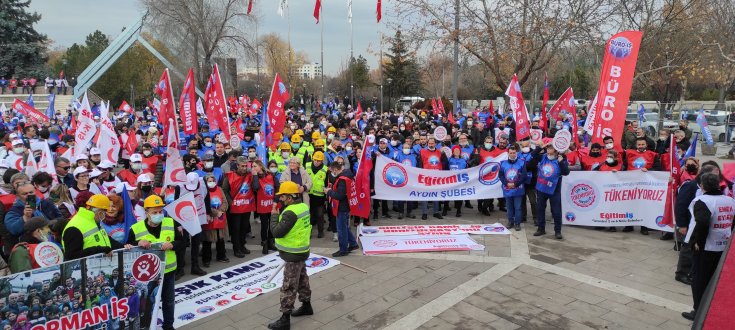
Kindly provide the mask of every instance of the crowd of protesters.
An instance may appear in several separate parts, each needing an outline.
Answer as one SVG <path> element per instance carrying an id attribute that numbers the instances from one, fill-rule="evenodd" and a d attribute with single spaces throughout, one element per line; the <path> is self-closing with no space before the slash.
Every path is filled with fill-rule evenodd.
<path id="1" fill-rule="evenodd" d="M 76 83 L 76 78 L 74 77 L 69 81 L 62 75 L 58 77 L 54 77 L 48 76 L 44 79 L 33 77 L 25 77 L 21 78 L 13 76 L 9 78 L 3 77 L 5 76 L 0 77 L 0 94 L 35 94 L 39 91 L 49 94 L 67 95 L 68 92 L 72 91 Z"/>

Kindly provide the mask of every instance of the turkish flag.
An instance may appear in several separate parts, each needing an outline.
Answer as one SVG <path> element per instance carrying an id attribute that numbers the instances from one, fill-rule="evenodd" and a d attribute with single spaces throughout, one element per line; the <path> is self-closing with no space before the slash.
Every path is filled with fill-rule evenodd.
<path id="1" fill-rule="evenodd" d="M 355 114 L 355 119 L 359 118 L 360 115 L 362 115 L 363 110 L 361 106 L 361 104 L 359 101 L 357 105 L 357 110 Z"/>
<path id="2" fill-rule="evenodd" d="M 250 104 L 249 107 L 249 114 L 256 114 L 261 110 L 262 106 L 262 104 L 258 100 L 254 98 Z"/>
<path id="3" fill-rule="evenodd" d="M 350 214 L 362 218 L 369 218 L 370 212 L 370 173 L 373 167 L 372 152 L 371 152 L 375 137 L 370 134 L 366 139 L 355 178 L 354 182 L 356 195 L 356 200 L 350 199 Z"/>
<path id="4" fill-rule="evenodd" d="M 226 107 L 226 101 L 218 67 L 218 66 L 215 62 L 214 67 L 208 87 L 208 92 L 205 96 L 205 100 L 208 119 L 217 121 L 217 126 L 223 133 L 227 141 L 229 141 L 231 135 L 229 117 Z"/>
<path id="5" fill-rule="evenodd" d="M 321 0 L 316 0 L 316 2 L 313 15 L 316 20 L 316 22 L 318 25 L 320 18 L 321 4 Z"/>
<path id="6" fill-rule="evenodd" d="M 132 107 L 124 100 L 123 101 L 119 107 L 118 110 L 121 110 L 127 113 L 132 113 L 133 111 Z"/>
<path id="7" fill-rule="evenodd" d="M 248 6 L 247 9 L 247 15 L 250 15 L 251 12 L 253 7 L 253 0 L 249 0 Z"/>
<path id="8" fill-rule="evenodd" d="M 377 4 L 376 13 L 377 23 L 380 23 L 382 16 L 382 0 L 377 0 Z"/>
<path id="9" fill-rule="evenodd" d="M 182 121 L 184 133 L 187 134 L 196 134 L 198 131 L 198 127 L 196 109 L 196 100 L 193 68 L 190 68 L 181 93 L 179 104 L 180 117 Z"/>
<path id="10" fill-rule="evenodd" d="M 530 124 L 528 118 L 528 114 L 522 94 L 520 86 L 518 82 L 517 75 L 514 74 L 505 94 L 510 98 L 510 107 L 513 112 L 516 124 L 516 141 L 520 141 L 530 136 Z"/>
<path id="11" fill-rule="evenodd" d="M 490 100 L 489 109 L 490 117 L 494 117 L 495 116 L 495 112 L 494 105 L 493 106 L 492 100 Z"/>
<path id="12" fill-rule="evenodd" d="M 286 118 L 285 113 L 285 104 L 289 98 L 289 94 L 285 85 L 281 80 L 280 75 L 277 73 L 275 77 L 270 99 L 268 103 L 267 112 L 271 131 L 282 131 L 285 125 Z"/>
<path id="13" fill-rule="evenodd" d="M 194 197 L 194 193 L 189 192 L 180 197 L 164 207 L 164 209 L 170 217 L 176 221 L 191 235 L 196 235 L 202 231 L 196 204 Z"/>
<path id="14" fill-rule="evenodd" d="M 453 126 L 456 122 L 453 115 L 453 111 L 449 111 L 451 112 L 448 112 L 448 120 Z"/>
<path id="15" fill-rule="evenodd" d="M 170 124 L 169 119 L 173 120 L 175 130 L 177 129 L 176 122 L 176 117 L 175 113 L 173 92 L 168 69 L 165 69 L 160 79 L 155 88 L 155 93 L 161 98 L 160 101 L 158 117 L 158 121 L 162 124 L 164 132 L 167 132 Z M 164 143 L 167 143 L 167 137 L 164 135 Z"/>
<path id="16" fill-rule="evenodd" d="M 173 127 L 170 127 L 168 133 L 167 154 L 165 166 L 164 181 L 163 186 L 174 186 L 186 183 L 186 174 L 184 170 L 183 159 L 179 152 L 178 147 L 179 142 L 178 137 Z"/>
<path id="17" fill-rule="evenodd" d="M 576 107 L 573 92 L 570 86 L 560 97 L 554 104 L 549 111 L 549 115 L 553 120 L 558 121 L 561 114 L 567 114 L 576 113 Z"/>
<path id="18" fill-rule="evenodd" d="M 124 147 L 127 152 L 131 155 L 134 153 L 138 146 L 137 136 L 134 131 L 130 130 L 128 132 L 126 141 Z"/>

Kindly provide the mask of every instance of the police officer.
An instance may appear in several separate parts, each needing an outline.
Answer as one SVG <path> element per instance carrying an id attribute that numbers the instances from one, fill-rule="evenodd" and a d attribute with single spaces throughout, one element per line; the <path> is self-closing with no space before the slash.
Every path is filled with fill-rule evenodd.
<path id="1" fill-rule="evenodd" d="M 145 199 L 143 204 L 146 215 L 146 219 L 135 223 L 131 228 L 128 237 L 128 244 L 140 247 L 146 249 L 157 249 L 165 251 L 165 265 L 163 281 L 161 288 L 161 296 L 163 316 L 163 330 L 173 329 L 174 315 L 174 293 L 175 275 L 177 267 L 177 260 L 175 251 L 181 247 L 179 245 L 184 242 L 180 232 L 177 228 L 179 225 L 171 217 L 164 217 L 163 211 L 164 203 L 162 199 L 156 195 L 151 195 Z"/>
<path id="2" fill-rule="evenodd" d="M 310 236 L 312 228 L 309 210 L 309 206 L 302 201 L 302 195 L 297 184 L 291 181 L 286 181 L 281 184 L 277 196 L 284 207 L 277 220 L 270 223 L 270 228 L 275 239 L 275 243 L 281 258 L 285 261 L 283 285 L 281 291 L 280 311 L 283 313 L 281 318 L 269 324 L 268 329 L 290 329 L 290 316 L 314 315 L 310 302 L 311 292 L 305 263 L 310 253 Z M 302 303 L 301 307 L 294 311 L 293 309 L 297 294 Z M 278 215 L 278 211 L 274 208 L 273 215 Z"/>
<path id="3" fill-rule="evenodd" d="M 327 168 L 323 162 L 325 157 L 322 151 L 316 151 L 313 155 L 312 162 L 306 163 L 306 170 L 312 181 L 312 186 L 309 192 L 309 203 L 311 212 L 315 214 L 312 218 L 312 225 L 316 224 L 317 228 L 317 238 L 322 238 L 324 234 L 324 215 L 326 199 L 324 193 L 324 189 L 327 179 Z"/>
<path id="4" fill-rule="evenodd" d="M 86 203 L 86 207 L 80 207 L 76 214 L 71 219 L 62 232 L 62 245 L 64 252 L 64 259 L 68 261 L 82 258 L 96 254 L 103 253 L 108 253 L 115 249 L 124 247 L 115 240 L 111 240 L 105 230 L 100 225 L 100 221 L 105 219 L 107 211 L 112 203 L 109 198 L 102 194 L 95 194 Z"/>

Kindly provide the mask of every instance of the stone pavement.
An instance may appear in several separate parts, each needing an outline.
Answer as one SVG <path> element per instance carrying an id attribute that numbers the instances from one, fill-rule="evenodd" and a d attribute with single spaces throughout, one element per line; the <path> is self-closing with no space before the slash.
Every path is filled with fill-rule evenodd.
<path id="1" fill-rule="evenodd" d="M 471 236 L 486 247 L 485 251 L 403 254 L 376 256 L 364 256 L 358 253 L 339 259 L 345 263 L 366 270 L 366 274 L 345 266 L 336 267 L 311 276 L 315 316 L 292 318 L 292 329 L 647 329 L 688 329 L 692 324 L 681 317 L 680 313 L 691 309 L 691 295 L 689 287 L 673 280 L 677 254 L 672 249 L 673 241 L 660 241 L 658 231 L 646 237 L 638 233 L 609 233 L 587 228 L 568 226 L 563 227 L 564 240 L 555 240 L 551 234 L 538 238 L 532 236 L 534 228 L 525 226 L 522 231 L 506 235 Z M 279 293 L 274 291 L 187 325 L 185 329 L 227 330 L 238 329 L 264 329 L 266 324 L 279 317 Z M 381 219 L 375 224 L 412 224 L 505 223 L 505 213 L 496 211 L 489 217 L 479 215 L 476 210 L 465 209 L 463 218 L 448 216 L 443 220 L 411 220 Z M 336 251 L 337 244 L 328 237 L 312 240 L 313 252 L 326 255 Z M 249 258 L 261 256 L 259 246 L 253 245 L 258 239 L 251 239 L 249 247 L 253 251 Z M 210 270 L 233 265 L 217 263 Z M 253 232 L 259 233 L 259 225 L 253 224 Z M 244 260 L 235 258 L 229 253 L 232 263 Z"/>

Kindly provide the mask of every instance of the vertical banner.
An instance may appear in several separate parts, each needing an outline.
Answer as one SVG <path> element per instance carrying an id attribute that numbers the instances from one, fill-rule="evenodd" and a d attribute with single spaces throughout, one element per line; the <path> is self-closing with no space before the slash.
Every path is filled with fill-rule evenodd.
<path id="1" fill-rule="evenodd" d="M 547 73 L 545 71 L 544 78 L 544 86 L 541 113 L 541 118 L 539 121 L 539 128 L 544 131 L 548 130 L 547 123 L 547 108 L 549 97 L 549 86 Z"/>
<path id="2" fill-rule="evenodd" d="M 167 155 L 165 163 L 166 168 L 165 169 L 163 187 L 174 186 L 185 183 L 187 182 L 182 157 L 178 149 L 179 142 L 178 135 L 176 135 L 174 127 L 169 127 L 168 135 L 167 152 L 166 150 Z M 176 126 L 172 124 L 171 126 Z"/>
<path id="3" fill-rule="evenodd" d="M 183 130 L 185 134 L 195 134 L 198 132 L 197 113 L 196 109 L 197 109 L 195 89 L 194 74 L 193 68 L 190 68 L 182 90 L 179 102 L 180 117 L 183 125 Z"/>
<path id="4" fill-rule="evenodd" d="M 592 142 L 603 144 L 603 137 L 608 136 L 614 137 L 615 147 L 620 147 L 620 137 L 623 133 L 625 119 L 634 76 L 637 59 L 642 37 L 642 31 L 625 31 L 612 36 L 606 44 L 597 98 L 595 105 L 595 120 L 593 124 Z"/>
<path id="5" fill-rule="evenodd" d="M 281 80 L 280 75 L 276 73 L 272 90 L 267 108 L 267 113 L 269 120 L 270 127 L 273 132 L 279 132 L 283 130 L 286 121 L 285 110 L 285 105 L 289 97 L 289 94 L 285 85 Z"/>
<path id="6" fill-rule="evenodd" d="M 16 312 L 16 319 L 2 321 L 11 329 L 51 330 L 74 329 L 105 329 L 136 330 L 144 328 L 155 329 L 160 318 L 159 312 L 161 297 L 160 291 L 165 265 L 164 251 L 135 249 L 114 251 L 110 257 L 101 254 L 58 264 L 50 261 L 61 259 L 61 251 L 42 245 L 50 243 L 41 243 L 36 246 L 36 258 L 40 258 L 49 266 L 1 277 L 0 281 L 3 285 L 3 301 L 5 297 L 21 295 L 30 299 L 29 292 L 35 291 L 40 307 L 24 306 L 26 302 L 22 300 L 21 312 Z M 33 307 L 41 310 L 41 317 L 34 317 Z"/>
<path id="7" fill-rule="evenodd" d="M 121 148 L 119 139 L 112 123 L 109 117 L 109 101 L 106 105 L 102 100 L 100 108 L 100 135 L 97 144 L 101 151 L 102 149 L 101 159 L 109 161 L 116 164 L 119 158 L 119 153 Z"/>
<path id="8" fill-rule="evenodd" d="M 174 128 L 177 129 L 174 105 L 173 90 L 171 84 L 170 77 L 168 69 L 165 69 L 155 89 L 155 93 L 161 97 L 158 107 L 158 120 L 163 126 L 163 131 L 167 133 L 170 122 L 169 119 L 173 119 Z M 168 143 L 166 135 L 164 137 L 164 143 Z M 155 98 L 154 103 L 155 105 Z"/>
<path id="9" fill-rule="evenodd" d="M 511 111 L 513 111 L 514 118 L 516 122 L 516 141 L 520 141 L 530 136 L 530 126 L 528 112 L 521 92 L 521 88 L 518 82 L 517 74 L 514 74 L 510 83 L 505 93 L 509 98 Z"/>
<path id="10" fill-rule="evenodd" d="M 97 130 L 96 124 L 93 118 L 93 114 L 90 107 L 86 91 L 85 93 L 79 110 L 77 119 L 78 123 L 75 133 L 75 148 L 73 148 L 73 157 L 72 161 L 75 161 L 77 157 L 86 152 L 88 147 L 89 143 L 96 134 Z"/>
<path id="11" fill-rule="evenodd" d="M 369 218 L 370 210 L 370 173 L 372 170 L 373 163 L 372 154 L 372 146 L 374 143 L 375 137 L 369 134 L 366 139 L 364 149 L 363 147 L 357 172 L 354 181 L 357 198 L 357 205 L 351 205 L 350 211 L 351 215 L 363 218 Z"/>
<path id="12" fill-rule="evenodd" d="M 229 141 L 231 136 L 229 117 L 226 107 L 227 102 L 226 101 L 218 67 L 218 66 L 215 62 L 214 66 L 207 89 L 209 91 L 205 94 L 206 112 L 208 118 L 215 120 L 218 127 L 223 133 L 227 141 Z"/>

